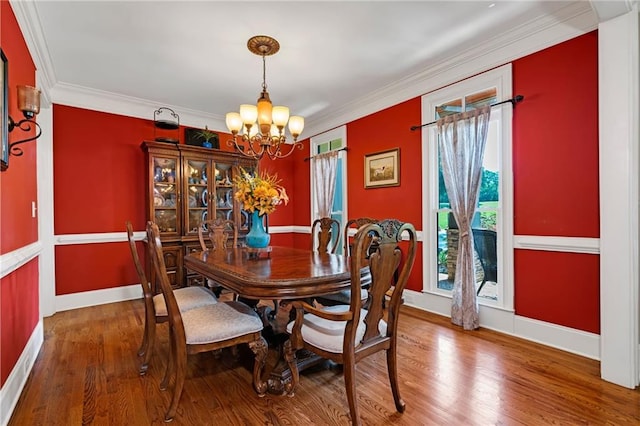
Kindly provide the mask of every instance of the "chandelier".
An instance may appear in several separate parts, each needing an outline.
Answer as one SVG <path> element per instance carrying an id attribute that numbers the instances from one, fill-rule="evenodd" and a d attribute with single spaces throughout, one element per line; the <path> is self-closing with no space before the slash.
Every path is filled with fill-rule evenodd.
<path id="1" fill-rule="evenodd" d="M 246 156 L 259 160 L 266 154 L 271 159 L 283 158 L 289 156 L 293 151 L 295 147 L 302 149 L 302 144 L 296 141 L 304 127 L 304 118 L 300 116 L 289 116 L 289 108 L 284 106 L 273 106 L 267 91 L 266 78 L 266 57 L 277 53 L 280 48 L 278 41 L 269 36 L 259 35 L 248 39 L 247 46 L 250 52 L 263 57 L 263 74 L 262 91 L 257 101 L 257 105 L 242 104 L 239 112 L 231 112 L 226 114 L 226 124 L 234 139 L 228 141 L 228 146 L 235 146 L 236 150 Z M 285 127 L 287 123 L 294 143 L 286 143 Z"/>

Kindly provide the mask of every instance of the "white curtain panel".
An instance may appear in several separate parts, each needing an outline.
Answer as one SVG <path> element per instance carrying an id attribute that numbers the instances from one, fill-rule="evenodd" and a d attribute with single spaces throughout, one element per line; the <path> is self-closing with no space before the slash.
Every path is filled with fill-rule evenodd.
<path id="1" fill-rule="evenodd" d="M 468 330 L 479 328 L 479 310 L 476 296 L 474 262 L 474 243 L 471 222 L 476 210 L 481 182 L 481 174 L 491 107 L 486 106 L 470 111 L 445 117 L 437 121 L 439 137 L 438 141 L 440 152 L 443 176 L 451 208 L 460 232 L 455 278 L 452 297 L 451 322 Z"/>
<path id="2" fill-rule="evenodd" d="M 338 161 L 338 151 L 331 151 L 329 152 L 317 155 L 312 158 L 314 178 L 314 199 L 318 214 L 318 218 L 325 217 L 330 217 L 335 191 L 337 165 Z"/>

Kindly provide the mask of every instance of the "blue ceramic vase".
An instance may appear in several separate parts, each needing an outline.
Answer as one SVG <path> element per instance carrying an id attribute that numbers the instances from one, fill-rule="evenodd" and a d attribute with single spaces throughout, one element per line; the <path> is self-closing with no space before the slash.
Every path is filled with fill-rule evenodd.
<path id="1" fill-rule="evenodd" d="M 264 248 L 268 246 L 270 241 L 270 236 L 264 229 L 262 217 L 259 216 L 257 209 L 252 212 L 252 218 L 250 231 L 246 234 L 246 246 L 253 248 Z"/>

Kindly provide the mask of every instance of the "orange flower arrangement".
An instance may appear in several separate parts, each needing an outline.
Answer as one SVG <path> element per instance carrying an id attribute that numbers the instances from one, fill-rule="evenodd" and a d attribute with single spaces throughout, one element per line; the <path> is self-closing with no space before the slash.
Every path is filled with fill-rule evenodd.
<path id="1" fill-rule="evenodd" d="M 264 173 L 258 175 L 252 174 L 240 167 L 240 174 L 234 177 L 234 183 L 237 189 L 234 195 L 235 199 L 243 203 L 243 209 L 251 213 L 257 210 L 259 215 L 269 214 L 275 211 L 276 206 L 282 203 L 288 204 L 289 199 L 284 187 L 280 185 L 280 181 L 277 177 L 277 174 L 271 175 Z"/>

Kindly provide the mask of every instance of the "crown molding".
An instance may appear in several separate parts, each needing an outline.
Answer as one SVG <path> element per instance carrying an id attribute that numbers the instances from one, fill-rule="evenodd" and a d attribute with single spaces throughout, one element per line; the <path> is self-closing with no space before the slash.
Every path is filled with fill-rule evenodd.
<path id="1" fill-rule="evenodd" d="M 591 0 L 590 3 L 600 22 L 604 22 L 630 12 L 633 8 L 633 4 L 637 4 L 637 0 L 605 0 L 607 1 L 599 0 Z"/>
<path id="2" fill-rule="evenodd" d="M 43 107 L 49 107 L 52 103 L 50 91 L 57 81 L 53 65 L 34 2 L 11 0 L 9 2 L 12 8 L 20 29 L 23 35 L 26 44 L 38 73 L 38 84 L 42 94 L 41 102 Z"/>
<path id="3" fill-rule="evenodd" d="M 63 105 L 144 119 L 153 120 L 153 112 L 160 107 L 166 107 L 171 109 L 179 115 L 181 125 L 203 128 L 206 124 L 213 131 L 228 131 L 223 117 L 173 105 L 163 105 L 151 100 L 147 100 L 95 89 L 59 82 L 51 90 L 52 99 L 54 103 Z"/>
<path id="4" fill-rule="evenodd" d="M 338 126 L 459 81 L 488 70 L 586 33 L 597 28 L 597 19 L 588 2 L 574 2 L 560 10 L 556 16 L 546 16 L 536 19 L 477 45 L 470 46 L 466 51 L 435 64 L 428 69 L 392 83 L 376 91 L 342 106 L 333 109 L 325 114 L 316 115 L 305 130 L 306 137 L 311 137 Z"/>

